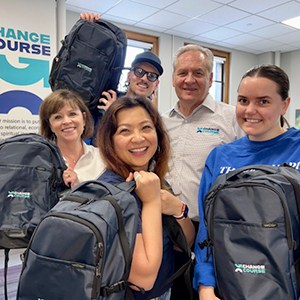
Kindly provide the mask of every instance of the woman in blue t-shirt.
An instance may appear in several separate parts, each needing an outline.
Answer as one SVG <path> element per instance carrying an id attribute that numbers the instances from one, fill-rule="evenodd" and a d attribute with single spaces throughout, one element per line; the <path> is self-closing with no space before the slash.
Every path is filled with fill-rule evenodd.
<path id="1" fill-rule="evenodd" d="M 170 299 L 170 292 L 171 284 L 164 286 L 164 284 L 174 271 L 174 246 L 167 234 L 163 231 L 162 220 L 162 214 L 173 215 L 183 230 L 189 243 L 192 244 L 194 239 L 194 228 L 187 214 L 187 206 L 171 193 L 163 178 L 168 170 L 168 162 L 170 151 L 169 139 L 157 110 L 150 101 L 143 98 L 135 98 L 121 97 L 111 105 L 104 115 L 98 131 L 97 142 L 100 152 L 107 167 L 106 171 L 98 179 L 114 184 L 132 180 L 136 180 L 136 188 L 134 193 L 140 210 L 140 217 L 129 278 L 135 299 L 158 299 L 165 300 Z M 141 293 L 139 289 L 144 289 L 146 293 Z"/>
<path id="2" fill-rule="evenodd" d="M 207 253 L 206 249 L 200 249 L 199 244 L 204 241 L 207 237 L 206 227 L 204 221 L 203 201 L 209 189 L 219 175 L 224 174 L 241 167 L 255 164 L 278 165 L 286 163 L 300 170 L 300 131 L 293 128 L 288 129 L 284 126 L 285 120 L 284 116 L 290 103 L 289 90 L 289 80 L 287 74 L 280 68 L 274 65 L 263 65 L 252 69 L 243 76 L 238 89 L 238 96 L 236 108 L 236 117 L 239 125 L 246 134 L 246 136 L 227 144 L 214 148 L 207 158 L 199 189 L 198 199 L 200 224 L 196 240 L 195 254 L 197 261 L 194 273 L 194 288 L 198 290 L 201 300 L 213 300 L 218 299 L 215 295 L 214 290 L 216 283 L 212 257 L 207 261 Z"/>

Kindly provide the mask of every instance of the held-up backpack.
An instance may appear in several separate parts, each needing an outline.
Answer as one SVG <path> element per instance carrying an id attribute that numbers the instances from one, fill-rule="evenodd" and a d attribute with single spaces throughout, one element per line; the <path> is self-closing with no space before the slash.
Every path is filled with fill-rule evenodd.
<path id="1" fill-rule="evenodd" d="M 205 198 L 204 206 L 209 240 L 202 243 L 200 247 L 207 247 L 208 255 L 212 251 L 218 291 L 223 300 L 252 300 L 263 299 L 298 300 L 299 295 L 300 235 L 299 209 L 300 205 L 300 173 L 295 169 L 286 165 L 277 167 L 261 165 L 254 165 L 241 168 L 218 177 Z"/>
<path id="2" fill-rule="evenodd" d="M 5 249 L 5 295 L 7 295 L 7 287 L 6 282 L 8 262 L 8 255 L 9 249 L 26 248 L 34 230 L 42 218 L 58 201 L 61 192 L 68 188 L 63 183 L 62 175 L 66 167 L 63 158 L 59 149 L 54 143 L 37 134 L 31 134 L 21 134 L 5 139 L 0 142 L 0 243 L 0 249 Z"/>
<path id="3" fill-rule="evenodd" d="M 20 277 L 17 296 L 18 300 L 46 299 L 73 300 L 102 299 L 116 300 L 125 299 L 125 295 L 128 285 L 127 281 L 129 274 L 137 230 L 138 214 L 138 209 L 135 197 L 129 192 L 135 188 L 135 182 L 125 182 L 115 186 L 105 182 L 97 181 L 87 181 L 80 184 L 72 190 L 64 195 L 57 205 L 43 219 L 35 231 L 24 255 L 23 267 Z"/>
<path id="4" fill-rule="evenodd" d="M 95 110 L 98 104 L 102 92 L 111 89 L 116 90 L 118 85 L 121 74 L 124 67 L 127 45 L 127 38 L 123 30 L 109 22 L 101 19 L 93 22 L 82 20 L 78 20 L 62 42 L 62 46 L 53 61 L 49 79 L 50 86 L 53 91 L 62 88 L 67 88 L 75 91 L 80 94 L 91 111 Z"/>

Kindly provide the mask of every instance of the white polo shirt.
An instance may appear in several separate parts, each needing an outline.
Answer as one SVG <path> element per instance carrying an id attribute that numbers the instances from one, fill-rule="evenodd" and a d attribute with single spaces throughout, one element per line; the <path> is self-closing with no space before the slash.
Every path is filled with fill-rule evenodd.
<path id="1" fill-rule="evenodd" d="M 174 108 L 162 115 L 166 127 L 170 137 L 172 154 L 169 165 L 170 172 L 166 177 L 175 194 L 178 194 L 180 199 L 189 205 L 189 216 L 195 221 L 199 221 L 198 212 L 198 191 L 202 174 L 207 156 L 214 147 L 230 142 L 244 135 L 243 131 L 241 130 L 236 121 L 235 112 L 235 107 L 222 102 L 215 101 L 209 94 L 202 104 L 195 109 L 190 116 L 186 117 L 178 110 L 178 102 Z"/>

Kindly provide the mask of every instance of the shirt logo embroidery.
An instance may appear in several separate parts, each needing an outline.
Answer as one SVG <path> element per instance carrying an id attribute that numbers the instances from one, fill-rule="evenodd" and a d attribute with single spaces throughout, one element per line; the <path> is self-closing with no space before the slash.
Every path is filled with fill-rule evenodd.
<path id="1" fill-rule="evenodd" d="M 220 132 L 221 131 L 217 128 L 212 128 L 198 127 L 197 129 L 197 133 L 206 133 L 215 134 L 219 134 Z"/>

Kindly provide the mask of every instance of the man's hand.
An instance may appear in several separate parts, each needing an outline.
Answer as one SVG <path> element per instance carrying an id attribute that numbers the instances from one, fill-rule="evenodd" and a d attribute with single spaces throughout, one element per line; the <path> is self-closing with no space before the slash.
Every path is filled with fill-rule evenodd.
<path id="1" fill-rule="evenodd" d="M 80 15 L 80 19 L 93 22 L 94 21 L 96 21 L 100 19 L 100 14 L 96 13 L 93 13 L 87 12 L 85 13 L 81 13 Z"/>
<path id="2" fill-rule="evenodd" d="M 99 105 L 96 107 L 99 109 L 103 109 L 105 112 L 111 104 L 117 99 L 117 95 L 115 91 L 113 90 L 107 90 L 109 91 L 105 91 L 101 94 L 106 97 L 105 98 L 103 97 L 99 99 Z"/>

